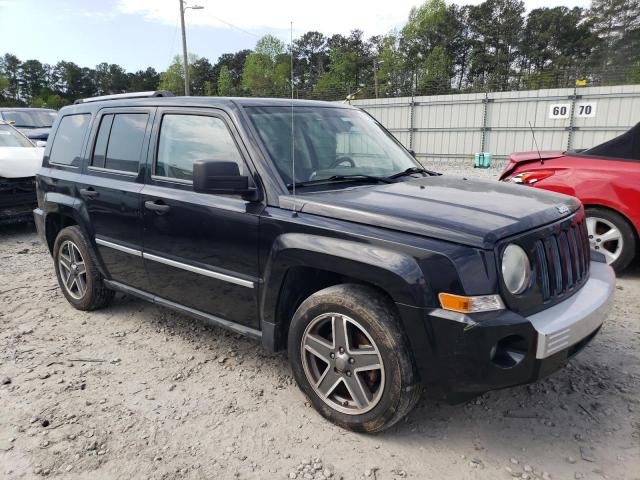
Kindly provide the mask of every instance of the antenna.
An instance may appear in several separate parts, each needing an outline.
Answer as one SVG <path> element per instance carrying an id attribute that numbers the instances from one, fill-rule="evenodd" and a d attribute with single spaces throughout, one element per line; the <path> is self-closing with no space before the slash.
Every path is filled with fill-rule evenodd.
<path id="1" fill-rule="evenodd" d="M 544 165 L 544 162 L 536 140 L 533 128 L 530 121 L 528 121 L 536 149 L 536 150 L 538 154 L 541 165 Z"/>
<path id="2" fill-rule="evenodd" d="M 291 87 L 291 142 L 292 164 L 292 184 L 293 206 L 293 216 L 297 217 L 296 206 L 296 187 L 295 164 L 295 152 L 294 109 L 293 101 L 294 99 L 294 86 L 293 55 L 293 23 L 291 20 L 290 25 L 290 65 Z"/>

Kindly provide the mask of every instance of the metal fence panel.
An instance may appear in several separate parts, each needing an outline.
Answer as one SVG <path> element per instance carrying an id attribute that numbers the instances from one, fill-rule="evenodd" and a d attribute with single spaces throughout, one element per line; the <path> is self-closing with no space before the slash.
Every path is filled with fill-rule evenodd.
<path id="1" fill-rule="evenodd" d="M 535 150 L 532 130 L 541 150 L 562 150 L 591 147 L 616 136 L 640 122 L 640 85 L 554 89 L 502 92 L 358 100 L 351 102 L 370 113 L 391 131 L 408 148 L 413 149 L 422 163 L 457 168 L 473 161 L 474 153 L 485 151 L 493 154 L 497 168 L 501 168 L 511 152 Z"/>

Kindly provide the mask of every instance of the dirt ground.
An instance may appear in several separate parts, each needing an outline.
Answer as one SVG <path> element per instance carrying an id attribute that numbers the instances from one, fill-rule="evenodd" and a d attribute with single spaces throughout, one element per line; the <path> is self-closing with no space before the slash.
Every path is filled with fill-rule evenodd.
<path id="1" fill-rule="evenodd" d="M 44 246 L 39 243 L 31 225 L 0 228 L 0 478 L 141 479 L 284 479 L 289 478 L 380 479 L 499 479 L 503 478 L 602 479 L 640 479 L 640 265 L 619 278 L 615 308 L 599 336 L 563 370 L 536 384 L 490 393 L 465 405 L 450 406 L 425 398 L 401 424 L 379 435 L 352 434 L 325 421 L 308 405 L 294 383 L 285 356 L 268 354 L 259 344 L 121 294 L 108 309 L 91 313 L 77 312 L 65 301 L 56 284 L 52 262 Z"/>

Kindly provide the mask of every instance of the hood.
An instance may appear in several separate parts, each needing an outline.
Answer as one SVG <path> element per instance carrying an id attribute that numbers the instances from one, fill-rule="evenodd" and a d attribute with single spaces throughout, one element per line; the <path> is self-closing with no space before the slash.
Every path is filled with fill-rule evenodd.
<path id="1" fill-rule="evenodd" d="M 500 176 L 500 180 L 504 179 L 520 164 L 543 160 L 548 160 L 564 156 L 565 152 L 560 150 L 551 150 L 549 151 L 545 151 L 517 152 L 510 155 L 509 162 L 503 171 Z"/>
<path id="2" fill-rule="evenodd" d="M 580 202 L 572 197 L 538 189 L 531 189 L 495 181 L 471 180 L 459 177 L 444 175 L 391 184 L 378 185 L 298 195 L 296 199 L 297 209 L 301 212 L 402 231 L 486 249 L 492 248 L 498 240 L 553 222 L 570 215 L 580 208 Z M 281 196 L 282 208 L 293 208 L 292 196 Z"/>
<path id="3" fill-rule="evenodd" d="M 19 178 L 34 177 L 39 169 L 42 165 L 42 161 L 44 149 L 35 147 L 31 148 L 27 147 L 0 147 L 0 177 L 9 178 Z"/>
<path id="4" fill-rule="evenodd" d="M 50 127 L 44 128 L 29 128 L 19 127 L 17 129 L 31 140 L 40 140 L 47 141 L 51 128 Z"/>

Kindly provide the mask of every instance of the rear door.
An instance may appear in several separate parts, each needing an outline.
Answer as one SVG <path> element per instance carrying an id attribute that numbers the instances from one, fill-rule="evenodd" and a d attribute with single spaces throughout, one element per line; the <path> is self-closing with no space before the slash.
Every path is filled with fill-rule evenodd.
<path id="1" fill-rule="evenodd" d="M 155 108 L 137 108 L 115 109 L 109 108 L 101 110 L 96 118 L 90 139 L 90 152 L 83 183 L 79 192 L 84 202 L 94 230 L 95 240 L 102 260 L 111 279 L 130 286 L 144 290 L 147 286 L 147 278 L 142 259 L 142 222 L 140 193 L 144 185 L 144 174 L 145 162 L 140 159 L 146 159 Z"/>
<path id="2" fill-rule="evenodd" d="M 144 236 L 144 261 L 149 277 L 149 290 L 162 298 L 199 311 L 254 328 L 258 328 L 258 215 L 262 209 L 262 203 L 249 201 L 237 195 L 206 194 L 194 192 L 192 182 L 193 162 L 197 160 L 221 160 L 237 162 L 241 173 L 251 175 L 246 153 L 232 124 L 226 115 L 213 109 L 158 109 L 152 141 L 151 168 L 143 194 Z"/>

